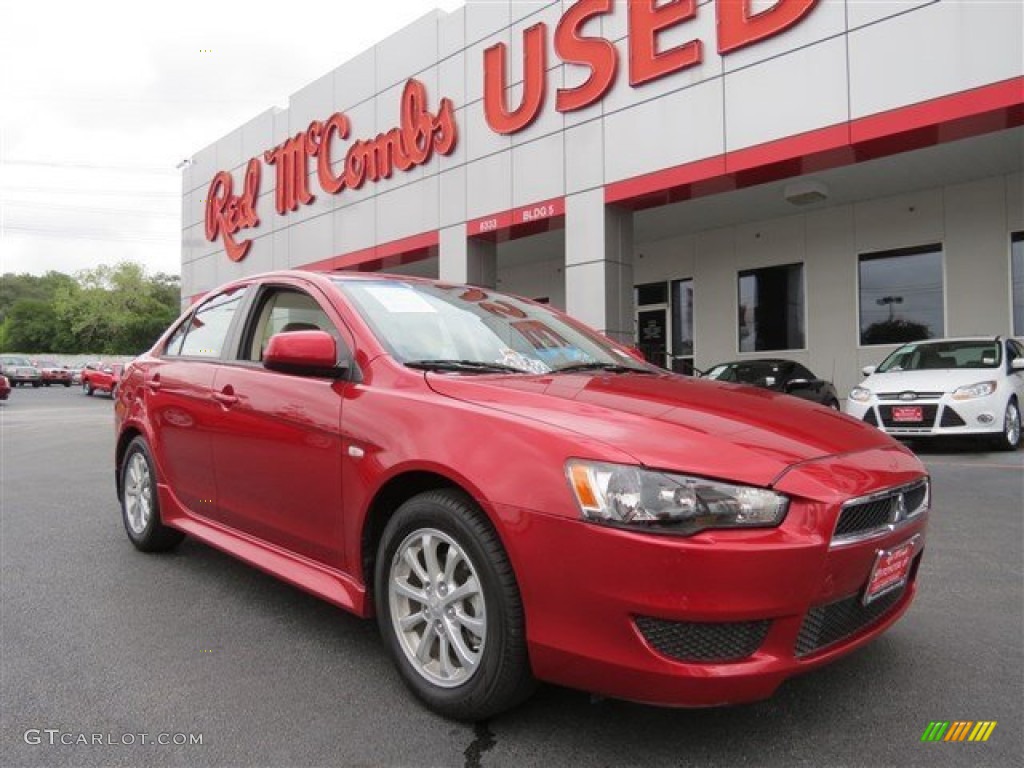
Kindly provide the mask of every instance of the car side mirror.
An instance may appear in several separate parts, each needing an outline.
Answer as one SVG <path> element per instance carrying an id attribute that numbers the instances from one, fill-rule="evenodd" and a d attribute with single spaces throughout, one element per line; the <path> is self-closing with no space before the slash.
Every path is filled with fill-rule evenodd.
<path id="1" fill-rule="evenodd" d="M 864 366 L 861 371 L 863 376 L 867 377 L 873 374 L 876 370 L 876 366 Z"/>
<path id="2" fill-rule="evenodd" d="M 1024 371 L 1024 357 L 1018 357 L 1011 361 L 1010 366 L 1011 371 Z"/>
<path id="3" fill-rule="evenodd" d="M 263 358 L 263 366 L 270 370 L 301 375 L 326 376 L 339 376 L 345 372 L 347 365 L 337 363 L 337 347 L 334 337 L 322 330 L 309 330 L 274 334 L 269 340 Z"/>
<path id="4" fill-rule="evenodd" d="M 812 383 L 809 379 L 797 378 L 786 382 L 785 387 L 785 392 L 790 392 L 802 389 L 807 389 L 811 387 Z"/>

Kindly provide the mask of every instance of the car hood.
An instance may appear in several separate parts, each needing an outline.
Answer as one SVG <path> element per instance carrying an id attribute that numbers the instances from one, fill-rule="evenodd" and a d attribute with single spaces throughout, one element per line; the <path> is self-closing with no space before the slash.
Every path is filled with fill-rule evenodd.
<path id="1" fill-rule="evenodd" d="M 755 387 L 690 379 L 673 375 L 591 374 L 561 374 L 546 376 L 469 377 L 427 373 L 427 384 L 440 394 L 591 437 L 627 453 L 646 466 L 765 486 L 796 464 L 831 455 L 894 446 L 893 441 L 878 430 L 839 413 L 802 400 Z"/>
<path id="2" fill-rule="evenodd" d="M 944 369 L 913 371 L 892 371 L 884 373 L 874 373 L 862 382 L 861 386 L 870 389 L 873 393 L 888 392 L 900 393 L 905 391 L 922 392 L 951 392 L 961 386 L 971 385 L 979 382 L 998 379 L 999 369 L 973 369 Z"/>

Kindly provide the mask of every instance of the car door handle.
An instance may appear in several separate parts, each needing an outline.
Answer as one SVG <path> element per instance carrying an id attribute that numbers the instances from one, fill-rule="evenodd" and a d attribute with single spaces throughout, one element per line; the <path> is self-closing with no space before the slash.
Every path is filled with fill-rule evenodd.
<path id="1" fill-rule="evenodd" d="M 239 398 L 234 393 L 233 388 L 227 386 L 222 391 L 213 393 L 213 399 L 225 407 L 231 407 L 239 402 Z"/>

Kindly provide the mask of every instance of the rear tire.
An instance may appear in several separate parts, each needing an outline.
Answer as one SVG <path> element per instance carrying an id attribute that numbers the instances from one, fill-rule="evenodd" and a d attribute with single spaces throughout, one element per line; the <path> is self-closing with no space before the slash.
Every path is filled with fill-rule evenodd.
<path id="1" fill-rule="evenodd" d="M 159 552 L 174 549 L 186 536 L 180 531 L 164 526 L 161 521 L 157 488 L 158 477 L 146 441 L 139 435 L 129 445 L 124 455 L 120 470 L 122 519 L 129 539 L 136 548 L 144 552 Z"/>
<path id="2" fill-rule="evenodd" d="M 1001 434 L 993 440 L 995 448 L 1002 451 L 1014 451 L 1018 449 L 1021 443 L 1021 436 L 1022 430 L 1020 410 L 1016 399 L 1011 397 L 1004 414 L 1003 429 Z"/>
<path id="3" fill-rule="evenodd" d="M 447 489 L 424 492 L 405 502 L 388 522 L 379 545 L 375 570 L 375 604 L 380 630 L 405 683 L 429 708 L 448 718 L 479 722 L 518 705 L 533 692 L 534 685 L 527 654 L 524 612 L 515 576 L 501 542 L 484 514 L 464 493 Z"/>

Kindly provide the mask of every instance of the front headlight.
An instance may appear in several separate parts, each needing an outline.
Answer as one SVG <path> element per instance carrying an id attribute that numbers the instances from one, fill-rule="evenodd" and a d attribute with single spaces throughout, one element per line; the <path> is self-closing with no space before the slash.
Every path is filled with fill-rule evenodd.
<path id="1" fill-rule="evenodd" d="M 958 387 L 951 395 L 952 399 L 960 401 L 974 399 L 990 395 L 996 390 L 997 383 L 994 381 L 985 381 L 966 386 Z"/>
<path id="2" fill-rule="evenodd" d="M 872 391 L 863 387 L 857 386 L 852 389 L 849 395 L 849 398 L 857 402 L 869 402 L 872 397 Z"/>
<path id="3" fill-rule="evenodd" d="M 769 527 L 779 525 L 786 515 L 789 502 L 787 497 L 765 489 L 728 484 L 696 477 L 652 471 L 633 466 L 574 460 L 567 462 L 566 469 L 569 482 L 584 519 L 596 522 L 631 526 L 659 532 L 689 535 L 708 528 Z"/>

